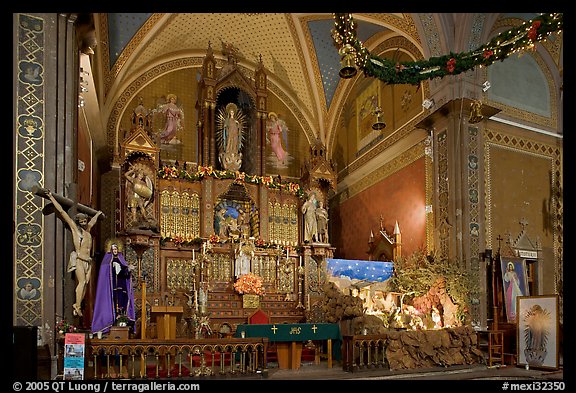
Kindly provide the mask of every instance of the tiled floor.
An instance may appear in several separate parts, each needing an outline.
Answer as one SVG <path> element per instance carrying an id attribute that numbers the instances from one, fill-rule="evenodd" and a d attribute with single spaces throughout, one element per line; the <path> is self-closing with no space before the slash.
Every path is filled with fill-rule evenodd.
<path id="1" fill-rule="evenodd" d="M 278 369 L 272 366 L 268 371 L 268 377 L 263 379 L 276 380 L 307 380 L 312 379 L 333 380 L 344 380 L 348 379 L 363 380 L 392 380 L 396 379 L 427 380 L 516 380 L 563 380 L 563 369 L 556 370 L 526 369 L 522 367 L 508 365 L 503 367 L 489 367 L 480 364 L 442 368 L 402 370 L 372 369 L 363 370 L 351 373 L 343 371 L 340 364 L 336 361 L 333 368 L 328 368 L 324 361 L 317 365 L 303 363 L 299 370 Z"/>

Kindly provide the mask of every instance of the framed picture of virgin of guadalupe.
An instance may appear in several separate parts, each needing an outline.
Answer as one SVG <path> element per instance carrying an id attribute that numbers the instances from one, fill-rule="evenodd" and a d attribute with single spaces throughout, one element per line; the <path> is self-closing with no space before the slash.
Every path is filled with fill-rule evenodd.
<path id="1" fill-rule="evenodd" d="M 528 284 L 526 266 L 525 260 L 521 258 L 509 257 L 501 257 L 501 268 L 503 283 L 503 295 L 507 322 L 514 323 L 517 321 L 517 304 L 516 300 L 518 296 L 529 296 Z"/>
<path id="2" fill-rule="evenodd" d="M 559 359 L 559 340 L 558 295 L 541 295 L 537 296 L 521 296 L 517 298 L 518 321 L 517 334 L 517 358 L 518 365 L 527 365 L 535 368 L 554 369 L 558 369 Z"/>

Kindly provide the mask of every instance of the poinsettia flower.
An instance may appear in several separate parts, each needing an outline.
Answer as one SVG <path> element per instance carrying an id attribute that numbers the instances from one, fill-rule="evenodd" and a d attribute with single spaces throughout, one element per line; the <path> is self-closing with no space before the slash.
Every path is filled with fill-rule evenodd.
<path id="1" fill-rule="evenodd" d="M 531 26 L 528 32 L 528 38 L 533 41 L 534 40 L 537 38 L 538 32 L 538 28 L 540 27 L 541 23 L 540 21 L 534 21 Z"/>
<path id="2" fill-rule="evenodd" d="M 398 62 L 397 62 L 395 67 L 396 71 L 396 73 L 398 73 L 404 70 L 405 68 L 406 70 L 406 67 Z"/>
<path id="3" fill-rule="evenodd" d="M 450 73 L 454 72 L 456 64 L 456 60 L 455 58 L 451 58 L 447 63 L 447 69 Z"/>
<path id="4" fill-rule="evenodd" d="M 289 186 L 290 191 L 296 193 L 300 190 L 300 185 L 296 183 L 290 183 Z"/>

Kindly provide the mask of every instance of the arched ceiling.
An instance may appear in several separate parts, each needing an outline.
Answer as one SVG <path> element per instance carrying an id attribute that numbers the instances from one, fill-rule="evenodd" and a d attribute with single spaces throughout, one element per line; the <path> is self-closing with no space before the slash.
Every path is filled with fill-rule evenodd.
<path id="1" fill-rule="evenodd" d="M 162 72 L 163 64 L 184 59 L 190 64 L 200 65 L 209 45 L 213 48 L 215 57 L 224 62 L 226 58 L 222 53 L 223 43 L 234 45 L 238 49 L 238 66 L 253 71 L 261 59 L 276 92 L 281 92 L 279 98 L 290 108 L 298 108 L 303 129 L 310 130 L 309 138 L 319 138 L 327 144 L 334 132 L 337 106 L 342 104 L 345 88 L 351 81 L 339 78 L 340 58 L 331 36 L 334 25 L 333 13 L 109 13 L 93 14 L 99 45 L 95 60 L 100 81 L 98 85 L 99 109 L 103 126 L 122 100 L 122 93 L 148 72 Z M 497 20 L 528 20 L 537 14 L 430 14 L 354 13 L 358 36 L 371 50 L 387 39 L 400 35 L 411 42 L 424 57 L 443 55 L 449 50 L 468 50 L 482 44 L 494 27 Z M 454 32 L 459 30 L 459 41 L 452 41 Z"/>
<path id="2" fill-rule="evenodd" d="M 261 59 L 272 83 L 303 112 L 308 129 L 325 141 L 328 113 L 339 83 L 340 58 L 332 40 L 331 31 L 334 27 L 333 13 L 181 13 L 169 14 L 135 13 L 97 14 L 96 19 L 100 36 L 106 45 L 101 56 L 104 73 L 104 111 L 111 109 L 124 88 L 148 70 L 165 62 L 180 58 L 203 58 L 209 45 L 213 47 L 216 58 L 226 59 L 222 52 L 222 43 L 228 43 L 237 47 L 239 65 L 253 71 Z M 417 42 L 416 30 L 409 14 L 363 14 L 358 22 L 358 37 L 366 42 L 375 35 L 398 34 L 410 36 L 410 40 Z"/>

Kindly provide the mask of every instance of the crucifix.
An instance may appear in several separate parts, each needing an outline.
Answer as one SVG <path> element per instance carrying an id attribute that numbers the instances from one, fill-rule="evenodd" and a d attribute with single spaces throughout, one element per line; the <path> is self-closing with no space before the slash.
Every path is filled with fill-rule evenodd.
<path id="1" fill-rule="evenodd" d="M 75 209 L 77 213 L 82 213 L 86 214 L 91 217 L 95 215 L 98 211 L 88 206 L 78 203 L 73 200 L 60 195 L 52 193 L 52 195 L 57 202 L 62 206 L 65 211 L 73 210 Z M 48 193 L 50 192 L 48 189 L 37 186 L 33 186 L 31 190 L 32 193 L 43 198 L 50 200 Z M 56 207 L 53 203 L 49 203 L 44 207 L 43 212 L 44 215 L 50 215 L 56 211 Z M 101 216 L 104 220 L 106 217 L 102 212 Z"/>
<path id="2" fill-rule="evenodd" d="M 75 301 L 72 306 L 74 315 L 82 318 L 82 303 L 87 290 L 91 275 L 92 263 L 92 248 L 93 240 L 90 232 L 96 223 L 100 216 L 104 216 L 103 211 L 97 211 L 86 206 L 77 203 L 72 200 L 56 194 L 52 194 L 50 190 L 42 188 L 37 185 L 31 189 L 34 194 L 47 199 L 53 202 L 45 206 L 43 210 L 43 215 L 48 215 L 54 212 L 58 212 L 58 217 L 66 223 L 71 233 L 74 249 L 70 254 L 70 256 L 67 268 L 67 272 L 74 272 L 77 283 L 75 291 Z"/>

